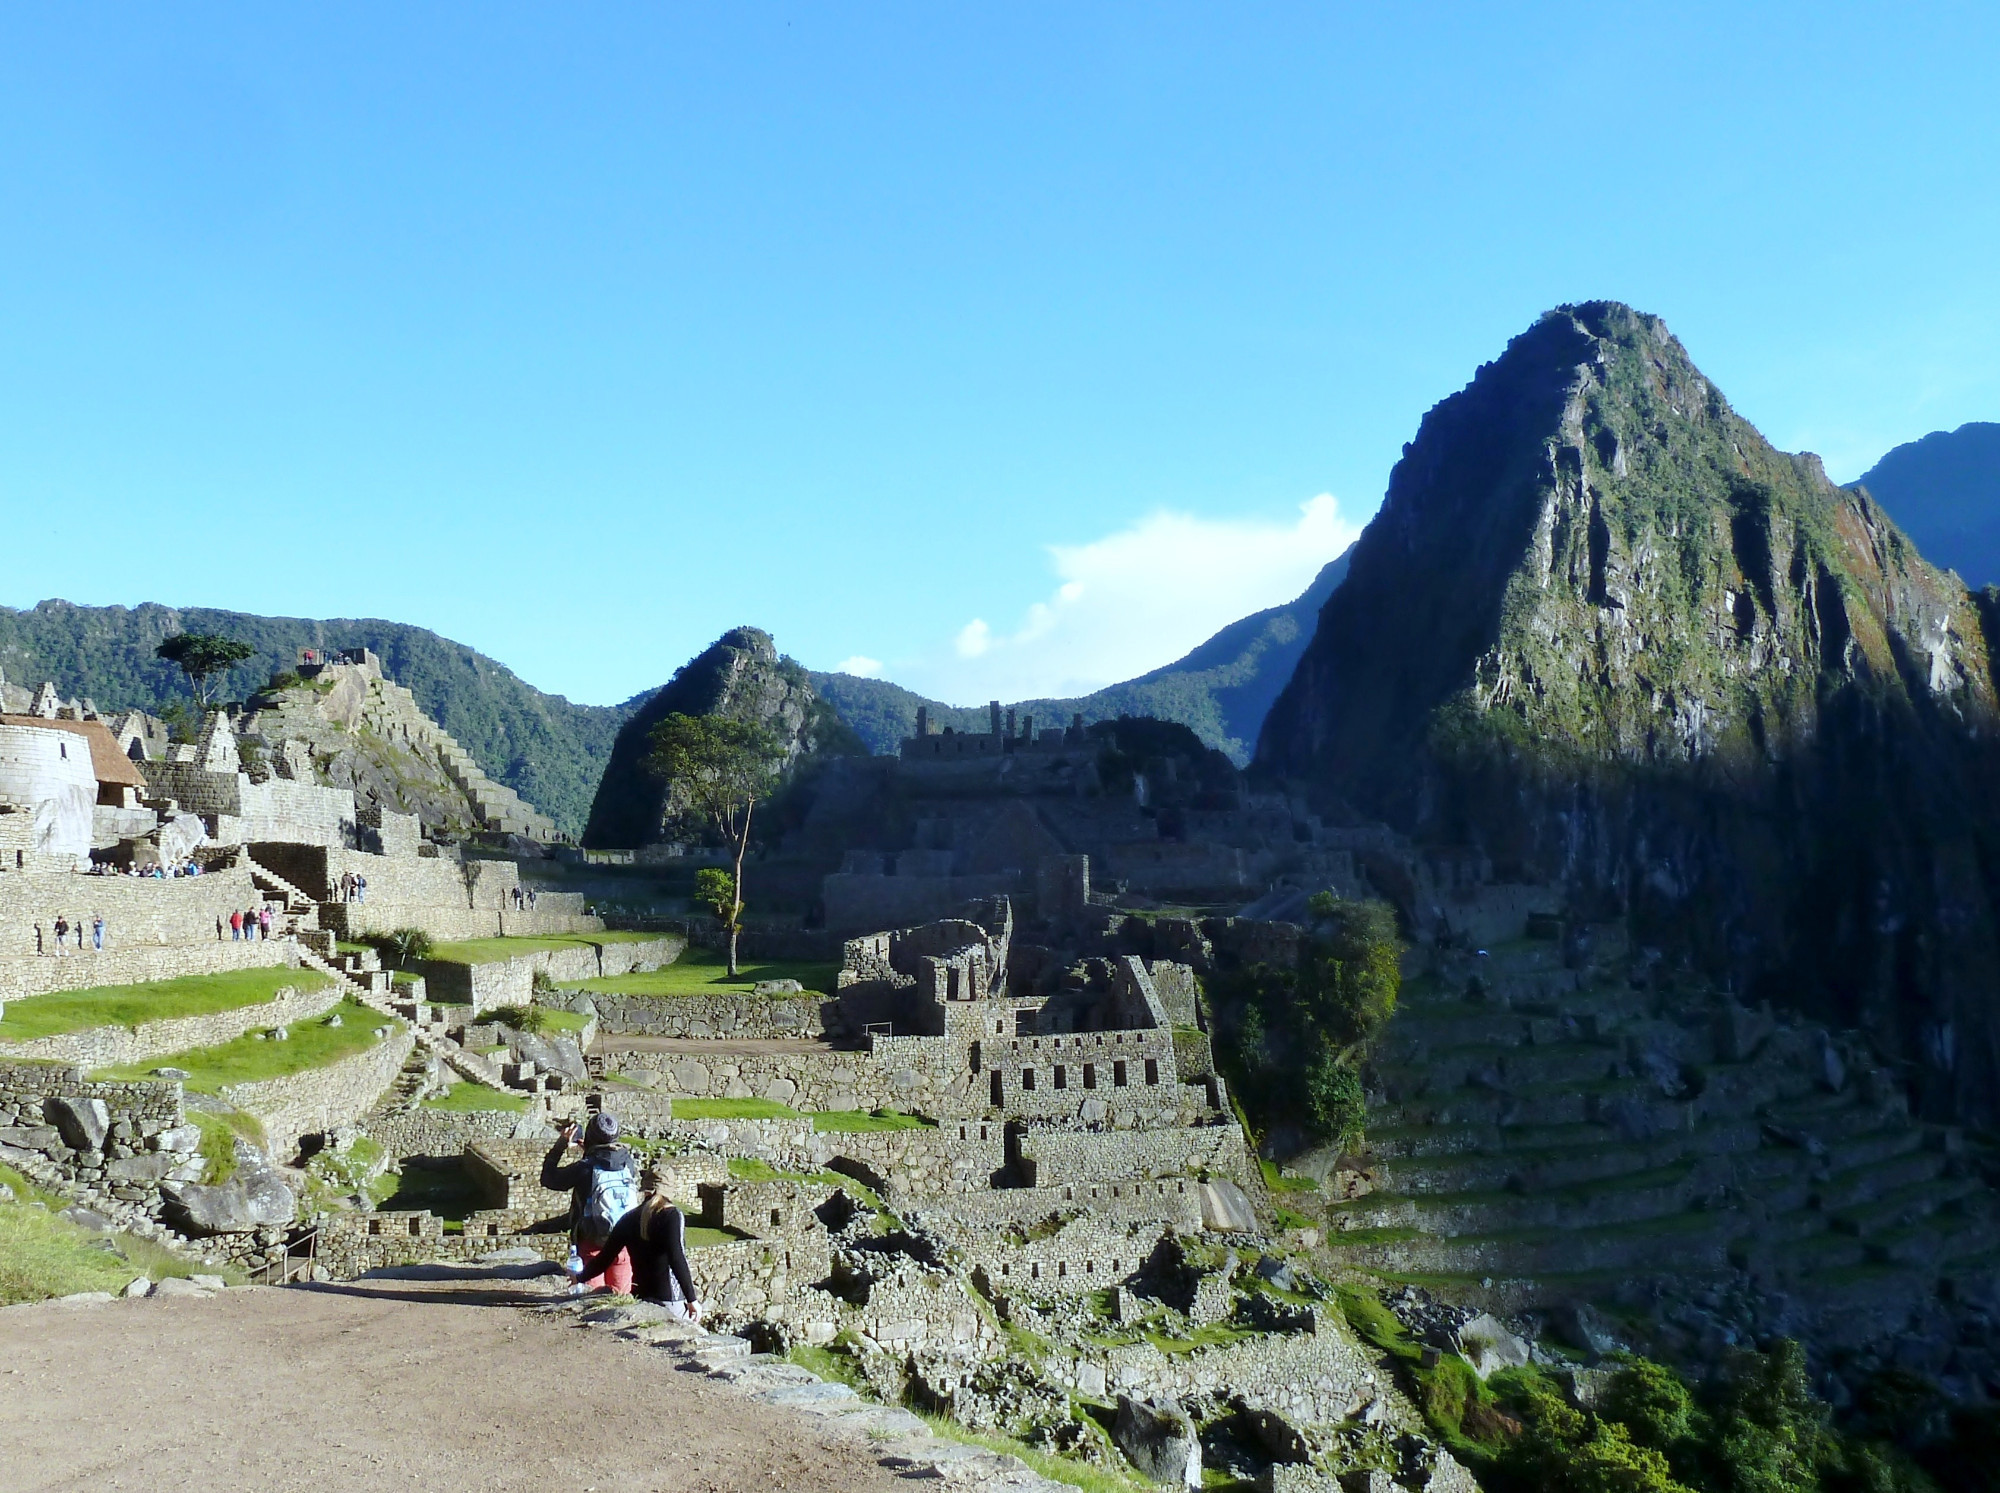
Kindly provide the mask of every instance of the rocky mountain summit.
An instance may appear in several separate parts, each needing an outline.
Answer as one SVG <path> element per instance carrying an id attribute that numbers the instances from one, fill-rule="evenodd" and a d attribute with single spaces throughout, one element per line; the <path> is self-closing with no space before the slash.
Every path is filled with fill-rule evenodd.
<path id="1" fill-rule="evenodd" d="M 665 785 L 644 770 L 651 730 L 668 714 L 722 715 L 763 725 L 786 745 L 788 773 L 806 759 L 831 753 L 866 751 L 831 706 L 818 696 L 806 671 L 793 660 L 780 656 L 770 635 L 752 626 L 732 629 L 674 674 L 670 682 L 646 700 L 619 730 L 583 835 L 586 846 L 639 847 L 672 838 L 682 827 Z"/>
<path id="2" fill-rule="evenodd" d="M 1602 301 L 1553 310 L 1426 416 L 1260 740 L 1257 765 L 1350 817 L 1380 819 L 1430 845 L 1465 847 L 1486 876 L 1558 883 L 1576 915 L 1627 916 L 1641 943 L 1692 959 L 1743 993 L 1856 1028 L 1907 1067 L 1923 1114 L 1990 1121 L 1995 1107 L 1996 1033 L 1989 978 L 1996 956 L 1995 689 L 1983 612 L 1958 578 L 1933 568 L 1867 493 L 1834 486 L 1814 456 L 1780 453 L 1734 411 L 1657 318 Z"/>
<path id="3" fill-rule="evenodd" d="M 2000 583 L 2000 423 L 1971 422 L 1951 431 L 1935 431 L 1891 450 L 1855 483 L 1882 503 L 1935 563 L 1955 570 L 1974 588 Z"/>

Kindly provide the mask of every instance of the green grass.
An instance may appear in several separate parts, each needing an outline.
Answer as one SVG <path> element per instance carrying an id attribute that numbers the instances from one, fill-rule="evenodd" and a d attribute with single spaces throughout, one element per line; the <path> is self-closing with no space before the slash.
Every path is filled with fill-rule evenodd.
<path id="1" fill-rule="evenodd" d="M 0 1306 L 90 1291 L 120 1292 L 140 1274 L 156 1281 L 172 1274 L 215 1273 L 240 1281 L 241 1274 L 187 1261 L 158 1245 L 125 1234 L 93 1235 L 55 1215 L 65 1200 L 41 1191 L 13 1170 L 0 1165 L 0 1179 L 14 1191 L 20 1202 L 0 1205 Z"/>
<path id="2" fill-rule="evenodd" d="M 527 1095 L 497 1090 L 469 1080 L 456 1083 L 446 1092 L 423 1099 L 420 1107 L 436 1111 L 461 1113 L 480 1112 L 522 1112 L 528 1108 L 530 1101 Z"/>
<path id="3" fill-rule="evenodd" d="M 677 1119 L 752 1119 L 803 1118 L 800 1112 L 776 1101 L 754 1098 L 728 1099 L 674 1097 L 672 1101 L 673 1117 Z"/>
<path id="4" fill-rule="evenodd" d="M 186 1110 L 187 1119 L 201 1130 L 202 1138 L 199 1150 L 206 1164 L 202 1182 L 207 1185 L 219 1185 L 229 1180 L 236 1171 L 235 1142 L 239 1136 L 260 1147 L 266 1143 L 262 1128 L 256 1117 L 238 1110 L 219 1113 L 190 1108 Z"/>
<path id="5" fill-rule="evenodd" d="M 797 1343 L 787 1353 L 789 1361 L 813 1373 L 825 1381 L 843 1383 L 866 1395 L 870 1388 L 855 1361 L 849 1354 L 835 1352 L 826 1347 Z"/>
<path id="6" fill-rule="evenodd" d="M 1320 1185 L 1310 1177 L 1296 1177 L 1283 1175 L 1275 1162 L 1265 1159 L 1259 1162 L 1267 1188 L 1274 1193 L 1317 1192 Z"/>
<path id="7" fill-rule="evenodd" d="M 1254 1330 L 1237 1328 L 1221 1323 L 1216 1323 L 1194 1328 L 1184 1337 L 1176 1337 L 1148 1330 L 1144 1332 L 1145 1338 L 1163 1353 L 1170 1355 L 1190 1353 L 1205 1347 L 1226 1347 L 1259 1335 Z"/>
<path id="8" fill-rule="evenodd" d="M 751 993 L 759 981 L 794 979 L 804 986 L 807 997 L 832 993 L 839 966 L 830 963 L 802 962 L 741 963 L 737 977 L 728 976 L 726 957 L 708 950 L 690 946 L 672 963 L 652 972 L 592 978 L 576 982 L 564 982 L 564 989 L 579 988 L 589 992 L 654 997 Z"/>
<path id="9" fill-rule="evenodd" d="M 155 1066 L 174 1066 L 188 1071 L 185 1088 L 214 1095 L 223 1087 L 274 1078 L 329 1065 L 377 1045 L 371 1030 L 392 1020 L 351 999 L 343 1000 L 328 1016 L 339 1014 L 343 1024 L 337 1027 L 327 1025 L 327 1016 L 292 1025 L 288 1041 L 260 1040 L 251 1033 L 219 1045 L 182 1052 L 100 1072 L 97 1077 L 114 1081 L 145 1078 Z"/>
<path id="10" fill-rule="evenodd" d="M 275 966 L 130 985 L 109 986 L 9 1000 L 0 1021 L 0 1041 L 21 1042 L 100 1027 L 117 1026 L 133 1029 L 145 1022 L 206 1015 L 270 1002 L 283 989 L 317 990 L 330 982 L 318 971 Z"/>
<path id="11" fill-rule="evenodd" d="M 871 1111 L 831 1111 L 811 1112 L 815 1132 L 822 1133 L 865 1133 L 936 1128 L 936 1122 L 890 1109 L 878 1109 Z M 675 1101 L 676 1114 L 680 1112 L 680 1101 Z"/>
<path id="12" fill-rule="evenodd" d="M 1018 1458 L 1040 1476 L 1079 1488 L 1085 1493 L 1157 1493 L 1156 1486 L 1136 1476 L 1127 1476 L 1097 1465 L 1038 1450 L 1018 1440 L 996 1433 L 974 1432 L 946 1416 L 933 1412 L 917 1411 L 937 1436 Z"/>
<path id="13" fill-rule="evenodd" d="M 736 1242 L 749 1236 L 726 1229 L 716 1229 L 688 1222 L 685 1226 L 684 1241 L 687 1248 L 693 1249 Z"/>
<path id="14" fill-rule="evenodd" d="M 592 1019 L 578 1013 L 542 1005 L 534 1005 L 527 1009 L 517 1006 L 500 1007 L 492 1010 L 486 1017 L 521 1031 L 530 1029 L 523 1023 L 538 1022 L 541 1036 L 578 1036 Z M 528 1013 L 531 1008 L 534 1014 L 531 1018 Z"/>
<path id="15" fill-rule="evenodd" d="M 434 944 L 429 960 L 469 965 L 500 963 L 523 955 L 613 944 L 657 940 L 667 935 L 630 931 L 608 931 L 599 933 L 527 937 L 497 937 Z"/>

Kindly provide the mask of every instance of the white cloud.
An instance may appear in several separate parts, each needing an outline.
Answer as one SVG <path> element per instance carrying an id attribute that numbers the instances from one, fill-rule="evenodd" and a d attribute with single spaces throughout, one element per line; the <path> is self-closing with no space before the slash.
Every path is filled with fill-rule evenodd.
<path id="1" fill-rule="evenodd" d="M 835 666 L 834 672 L 865 678 L 879 677 L 883 669 L 882 661 L 862 655 L 855 655 L 844 660 Z"/>
<path id="2" fill-rule="evenodd" d="M 974 617 L 957 632 L 948 651 L 941 648 L 896 668 L 898 683 L 956 703 L 1080 694 L 1172 662 L 1231 621 L 1298 596 L 1321 568 L 1356 538 L 1360 528 L 1342 520 L 1330 493 L 1301 504 L 1297 521 L 1212 520 L 1162 510 L 1104 538 L 1076 546 L 1048 546 L 1058 585 L 1048 597 L 1029 606 L 1011 633 Z"/>

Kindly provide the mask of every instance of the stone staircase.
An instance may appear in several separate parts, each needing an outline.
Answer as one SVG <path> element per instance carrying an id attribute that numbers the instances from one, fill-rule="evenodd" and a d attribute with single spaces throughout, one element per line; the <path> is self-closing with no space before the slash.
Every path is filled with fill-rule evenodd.
<path id="1" fill-rule="evenodd" d="M 382 724 L 401 729 L 406 739 L 433 750 L 446 775 L 465 793 L 482 828 L 495 833 L 512 834 L 550 843 L 561 838 L 552 820 L 528 804 L 515 790 L 494 781 L 449 733 L 426 716 L 408 688 L 387 679 L 375 681 L 372 689 L 384 708 Z"/>
<path id="2" fill-rule="evenodd" d="M 1900 1085 L 1855 1043 L 1807 1023 L 1785 1023 L 1698 990 L 1665 995 L 1632 987 L 1623 950 L 1601 936 L 1597 959 L 1564 958 L 1558 942 L 1527 941 L 1480 955 L 1443 954 L 1406 983 L 1402 1003 L 1379 1049 L 1366 1156 L 1359 1172 L 1336 1174 L 1349 1196 L 1326 1210 L 1331 1262 L 1518 1310 L 1576 1301 L 1635 1306 L 1727 1285 L 1814 1315 L 1857 1341 L 1896 1329 L 1910 1312 L 1952 1290 L 1954 1279 L 2000 1267 L 1993 1195 L 1955 1131 L 1912 1121 Z"/>
<path id="3" fill-rule="evenodd" d="M 318 902 L 286 879 L 261 864 L 245 852 L 243 859 L 255 885 L 263 892 L 264 900 L 274 908 L 274 928 L 320 956 L 332 956 L 336 942 L 335 935 L 321 926 Z"/>

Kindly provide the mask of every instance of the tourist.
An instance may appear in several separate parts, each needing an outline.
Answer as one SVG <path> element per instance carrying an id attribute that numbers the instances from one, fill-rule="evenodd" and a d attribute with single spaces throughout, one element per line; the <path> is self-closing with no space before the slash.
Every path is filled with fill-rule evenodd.
<path id="1" fill-rule="evenodd" d="M 259 908 L 258 919 L 261 937 L 268 939 L 273 918 L 272 909 L 268 903 Z"/>
<path id="2" fill-rule="evenodd" d="M 530 911 L 535 910 L 538 893 L 537 890 L 530 888 L 527 894 L 527 904 Z"/>
<path id="3" fill-rule="evenodd" d="M 366 876 L 357 874 L 355 878 L 356 888 L 356 895 L 355 899 L 357 903 L 365 903 L 365 897 L 367 886 Z"/>
<path id="4" fill-rule="evenodd" d="M 57 951 L 57 957 L 66 957 L 68 952 L 67 943 L 69 924 L 65 917 L 58 915 L 54 923 Z"/>
<path id="5" fill-rule="evenodd" d="M 565 1150 L 576 1142 L 577 1130 L 573 1122 L 564 1123 L 541 1168 L 540 1185 L 547 1190 L 571 1193 L 570 1224 L 577 1267 L 587 1269 L 608 1254 L 600 1272 L 611 1291 L 629 1294 L 633 1279 L 631 1258 L 623 1251 L 606 1251 L 606 1242 L 618 1222 L 636 1203 L 631 1152 L 616 1143 L 621 1130 L 616 1117 L 606 1111 L 593 1115 L 582 1135 L 583 1156 L 576 1162 L 560 1165 Z"/>
<path id="6" fill-rule="evenodd" d="M 102 951 L 104 944 L 105 922 L 101 913 L 94 913 L 91 926 L 93 947 L 95 951 Z"/>
<path id="7" fill-rule="evenodd" d="M 649 1164 L 639 1177 L 643 1200 L 617 1222 L 594 1262 L 571 1271 L 571 1279 L 580 1287 L 608 1270 L 608 1262 L 622 1254 L 630 1259 L 631 1295 L 663 1304 L 673 1319 L 698 1323 L 702 1311 L 685 1252 L 685 1217 L 667 1196 L 665 1175 L 659 1167 Z"/>
<path id="8" fill-rule="evenodd" d="M 232 911 L 229 920 L 231 932 L 231 941 L 241 941 L 243 933 L 243 915 L 240 910 Z"/>

